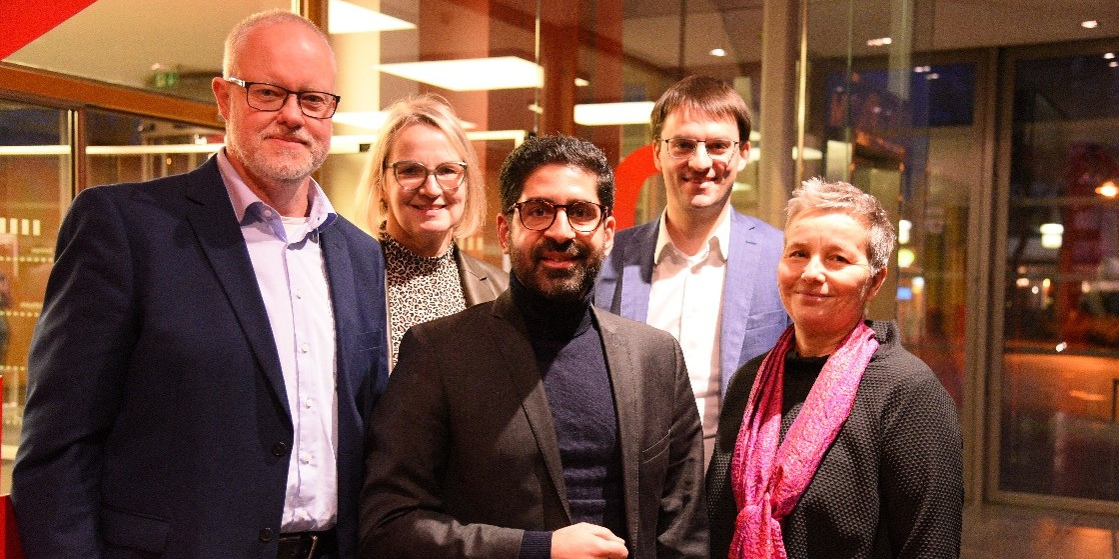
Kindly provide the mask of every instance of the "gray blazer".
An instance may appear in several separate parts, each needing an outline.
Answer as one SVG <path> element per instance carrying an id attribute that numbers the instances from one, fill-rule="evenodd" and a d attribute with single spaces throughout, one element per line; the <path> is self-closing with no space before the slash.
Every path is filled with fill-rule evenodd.
<path id="1" fill-rule="evenodd" d="M 516 559 L 524 530 L 555 530 L 571 523 L 560 455 L 551 412 L 521 314 L 507 291 L 494 301 L 411 328 L 402 341 L 399 363 L 376 410 L 367 441 L 366 478 L 361 507 L 361 546 L 364 557 Z M 651 327 L 594 309 L 603 341 L 618 416 L 630 557 L 647 558 L 705 557 L 707 541 L 701 428 L 681 351 L 672 336 Z"/>
<path id="2" fill-rule="evenodd" d="M 472 256 L 457 248 L 454 253 L 460 274 L 460 278 L 467 307 L 494 300 L 508 288 L 509 280 L 508 273 L 495 266 Z"/>

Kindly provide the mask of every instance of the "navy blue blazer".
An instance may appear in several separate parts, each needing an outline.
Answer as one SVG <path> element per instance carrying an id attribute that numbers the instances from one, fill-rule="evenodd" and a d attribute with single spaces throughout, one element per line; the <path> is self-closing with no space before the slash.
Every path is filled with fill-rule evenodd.
<path id="1" fill-rule="evenodd" d="M 721 393 L 725 394 L 731 376 L 746 361 L 771 349 L 790 322 L 777 292 L 777 267 L 783 248 L 783 235 L 781 231 L 756 218 L 731 211 L 730 244 L 724 288 L 720 346 L 721 364 Z M 647 321 L 656 245 L 660 219 L 618 232 L 615 237 L 613 249 L 604 264 L 596 283 L 594 301 L 596 306 L 639 322 Z"/>
<path id="2" fill-rule="evenodd" d="M 13 477 L 12 501 L 27 558 L 145 557 L 186 558 L 243 557 L 275 558 L 294 434 L 279 359 L 247 248 L 213 157 L 193 172 L 147 182 L 94 187 L 77 196 L 60 230 L 54 266 L 30 350 L 27 407 Z M 337 357 L 338 534 L 341 557 L 356 557 L 358 499 L 363 477 L 363 438 L 373 405 L 388 380 L 383 257 L 376 241 L 340 217 L 320 235 L 334 313 Z"/>

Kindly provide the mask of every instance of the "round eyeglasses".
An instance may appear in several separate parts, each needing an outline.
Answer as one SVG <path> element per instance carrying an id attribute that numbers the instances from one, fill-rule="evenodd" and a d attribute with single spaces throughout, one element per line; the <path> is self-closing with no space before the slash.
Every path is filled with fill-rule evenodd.
<path id="1" fill-rule="evenodd" d="M 735 152 L 735 147 L 740 142 L 727 139 L 717 139 L 701 140 L 679 137 L 661 140 L 668 144 L 668 154 L 675 159 L 689 159 L 697 152 L 699 145 L 703 145 L 707 156 L 711 158 L 725 161 L 730 159 Z"/>
<path id="2" fill-rule="evenodd" d="M 521 202 L 515 203 L 508 209 L 507 214 L 519 209 L 521 224 L 528 229 L 536 231 L 543 231 L 549 229 L 555 220 L 558 209 L 564 209 L 569 225 L 576 231 L 586 233 L 594 231 L 608 213 L 604 207 L 598 204 L 586 201 L 578 201 L 567 204 L 556 204 L 547 200 L 539 199 L 531 199 Z"/>
<path id="3" fill-rule="evenodd" d="M 259 82 L 249 82 L 233 77 L 229 77 L 224 80 L 245 89 L 247 104 L 252 108 L 259 111 L 274 112 L 281 110 L 288 97 L 292 95 L 296 96 L 300 108 L 304 115 L 318 119 L 328 119 L 334 115 L 341 97 L 330 93 L 314 91 L 293 91 L 276 85 Z"/>
<path id="4" fill-rule="evenodd" d="M 429 169 L 421 163 L 416 161 L 407 160 L 396 162 L 390 165 L 396 180 L 405 191 L 413 191 L 419 189 L 427 180 L 429 176 L 434 176 L 439 187 L 444 191 L 454 191 L 464 182 L 467 166 L 466 162 L 452 161 L 440 163 L 433 169 Z"/>

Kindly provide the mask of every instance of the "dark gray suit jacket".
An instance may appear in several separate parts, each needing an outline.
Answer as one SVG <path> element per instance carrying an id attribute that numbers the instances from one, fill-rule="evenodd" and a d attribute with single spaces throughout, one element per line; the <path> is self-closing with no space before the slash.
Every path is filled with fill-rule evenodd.
<path id="1" fill-rule="evenodd" d="M 76 198 L 59 232 L 55 263 L 31 346 L 27 406 L 13 478 L 12 500 L 27 558 L 159 557 L 170 558 L 275 558 L 294 434 L 278 354 L 246 245 L 214 157 L 193 172 L 152 181 L 90 188 Z M 338 534 L 341 558 L 356 557 L 358 496 L 362 478 L 362 442 L 370 412 L 387 378 L 383 258 L 376 241 L 339 216 L 320 236 L 335 320 L 337 365 Z"/>
<path id="2" fill-rule="evenodd" d="M 480 259 L 474 257 L 459 249 L 455 249 L 455 256 L 459 271 L 460 278 L 467 307 L 494 300 L 508 288 L 509 281 L 508 273 Z"/>
<path id="3" fill-rule="evenodd" d="M 521 315 L 507 290 L 494 302 L 413 327 L 404 337 L 398 363 L 375 413 L 367 446 L 367 478 L 362 497 L 362 551 L 366 557 L 419 558 L 517 558 L 524 530 L 554 530 L 571 524 L 561 461 L 549 405 Z M 679 345 L 665 332 L 595 309 L 615 398 L 621 447 L 629 556 L 647 558 L 705 557 L 707 540 L 700 423 Z"/>

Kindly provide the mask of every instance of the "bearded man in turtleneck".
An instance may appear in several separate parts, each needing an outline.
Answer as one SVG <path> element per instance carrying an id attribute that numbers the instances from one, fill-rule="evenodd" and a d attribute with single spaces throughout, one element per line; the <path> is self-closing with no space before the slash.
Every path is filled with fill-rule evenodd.
<path id="1" fill-rule="evenodd" d="M 679 343 L 666 332 L 593 308 L 589 294 L 615 235 L 613 174 L 603 152 L 587 141 L 561 135 L 530 138 L 509 155 L 500 173 L 502 212 L 497 217 L 498 233 L 511 265 L 510 288 L 494 301 L 409 329 L 401 344 L 399 361 L 377 406 L 367 442 L 367 476 L 362 498 L 361 545 L 364 556 L 407 558 L 651 558 L 704 557 L 707 550 L 701 426 Z"/>

